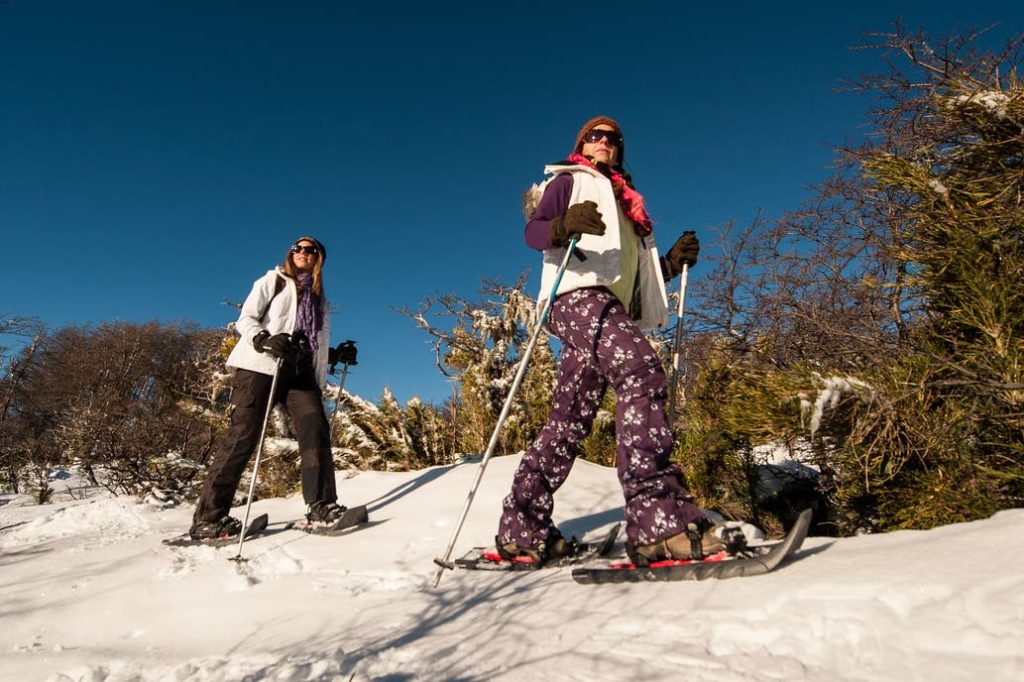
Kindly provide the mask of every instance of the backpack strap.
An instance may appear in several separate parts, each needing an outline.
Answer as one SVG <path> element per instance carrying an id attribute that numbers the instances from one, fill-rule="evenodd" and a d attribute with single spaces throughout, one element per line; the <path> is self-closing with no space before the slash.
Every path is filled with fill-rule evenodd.
<path id="1" fill-rule="evenodd" d="M 285 285 L 285 281 L 283 277 L 278 274 L 275 281 L 275 288 L 273 293 L 265 305 L 259 318 L 260 323 L 266 318 L 269 311 L 269 308 L 275 298 L 283 289 Z"/>

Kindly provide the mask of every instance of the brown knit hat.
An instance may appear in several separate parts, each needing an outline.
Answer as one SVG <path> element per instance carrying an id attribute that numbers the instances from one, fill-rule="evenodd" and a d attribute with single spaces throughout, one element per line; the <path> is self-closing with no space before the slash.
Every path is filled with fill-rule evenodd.
<path id="1" fill-rule="evenodd" d="M 621 128 L 615 120 L 609 117 L 603 116 L 598 116 L 587 121 L 580 130 L 577 136 L 574 148 L 574 153 L 581 153 L 584 142 L 584 136 L 594 128 L 603 124 L 609 126 L 621 137 L 623 137 L 623 141 L 619 146 L 619 150 L 617 162 L 620 167 L 624 162 L 624 137 Z"/>

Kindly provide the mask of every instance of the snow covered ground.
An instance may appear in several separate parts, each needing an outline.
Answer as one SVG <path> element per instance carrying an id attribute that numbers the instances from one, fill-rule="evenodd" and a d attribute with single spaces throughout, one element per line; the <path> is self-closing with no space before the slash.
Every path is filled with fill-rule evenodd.
<path id="1" fill-rule="evenodd" d="M 255 502 L 253 512 L 270 514 L 271 532 L 245 544 L 246 564 L 232 563 L 237 548 L 169 548 L 160 541 L 187 529 L 191 508 L 162 508 L 102 494 L 75 500 L 62 493 L 52 505 L 35 506 L 25 497 L 0 495 L 0 680 L 391 680 L 714 680 L 1024 680 L 1024 509 L 1005 511 L 987 520 L 936 529 L 843 539 L 809 538 L 794 560 L 766 576 L 722 581 L 583 586 L 573 582 L 568 569 L 512 574 L 449 572 L 433 590 L 434 557 L 443 552 L 476 470 L 475 463 L 404 473 L 338 474 L 343 504 L 369 503 L 372 525 L 346 537 L 316 537 L 282 527 L 303 514 L 300 497 Z M 558 497 L 556 520 L 566 533 L 583 534 L 606 528 L 621 517 L 621 499 L 613 470 L 580 461 Z M 492 460 L 455 553 L 492 541 L 500 504 L 518 457 Z"/>

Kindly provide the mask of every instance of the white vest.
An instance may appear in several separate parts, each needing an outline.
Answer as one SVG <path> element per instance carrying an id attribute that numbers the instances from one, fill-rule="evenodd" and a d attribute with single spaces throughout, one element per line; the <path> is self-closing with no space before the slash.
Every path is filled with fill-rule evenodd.
<path id="1" fill-rule="evenodd" d="M 276 368 L 276 359 L 269 355 L 257 352 L 252 344 L 253 339 L 259 332 L 266 330 L 272 335 L 284 332 L 293 333 L 295 329 L 298 295 L 296 282 L 277 268 L 269 271 L 254 283 L 251 291 L 243 305 L 235 328 L 241 337 L 227 359 L 226 366 L 245 369 L 272 376 Z M 314 368 L 317 381 L 321 388 L 326 386 L 327 359 L 330 337 L 330 314 L 327 302 L 324 297 L 320 302 L 323 313 L 323 327 L 317 335 L 318 348 L 314 355 Z M 278 277 L 284 281 L 284 286 L 278 291 Z"/>
<path id="2" fill-rule="evenodd" d="M 587 257 L 583 262 L 573 254 L 559 285 L 556 296 L 581 288 L 610 286 L 622 277 L 619 207 L 615 199 L 611 181 L 598 171 L 585 166 L 548 165 L 544 172 L 552 175 L 539 187 L 540 192 L 558 174 L 571 172 L 573 183 L 569 206 L 590 200 L 595 202 L 607 228 L 603 236 L 583 234 L 575 247 Z M 640 313 L 637 323 L 644 330 L 666 325 L 668 320 L 668 303 L 654 236 L 650 234 L 640 239 L 637 276 L 639 289 Z M 546 303 L 565 253 L 565 247 L 556 247 L 543 251 L 543 265 L 538 309 Z"/>

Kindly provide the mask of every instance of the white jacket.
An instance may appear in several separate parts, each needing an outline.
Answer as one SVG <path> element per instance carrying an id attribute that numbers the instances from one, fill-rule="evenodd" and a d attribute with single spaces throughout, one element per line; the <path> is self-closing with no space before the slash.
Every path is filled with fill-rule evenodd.
<path id="1" fill-rule="evenodd" d="M 296 281 L 289 277 L 279 267 L 269 271 L 255 282 L 241 309 L 236 328 L 241 337 L 226 361 L 228 367 L 240 368 L 273 376 L 276 368 L 276 360 L 268 354 L 257 352 L 253 345 L 253 338 L 264 329 L 271 335 L 294 332 L 297 314 L 298 293 Z M 317 335 L 318 348 L 314 355 L 314 367 L 316 378 L 322 389 L 326 386 L 327 362 L 330 334 L 330 318 L 328 305 L 325 296 L 320 301 L 323 314 L 323 326 Z M 277 292 L 278 278 L 284 281 L 284 286 Z M 261 319 L 265 310 L 267 314 Z"/>
<path id="2" fill-rule="evenodd" d="M 576 256 L 572 257 L 557 290 L 557 296 L 580 288 L 610 286 L 622 277 L 620 230 L 620 218 L 628 221 L 616 202 L 611 181 L 595 169 L 579 165 L 547 165 L 544 171 L 552 176 L 537 189 L 543 192 L 543 187 L 560 173 L 571 173 L 573 182 L 569 205 L 594 200 L 607 228 L 604 235 L 583 234 L 575 247 L 585 253 L 586 260 L 581 262 Z M 668 302 L 654 235 L 650 234 L 640 239 L 637 276 L 640 293 L 640 315 L 636 322 L 642 329 L 649 329 L 664 326 L 668 320 Z M 542 307 L 549 296 L 565 253 L 565 247 L 557 247 L 543 251 L 543 265 L 538 307 Z"/>

